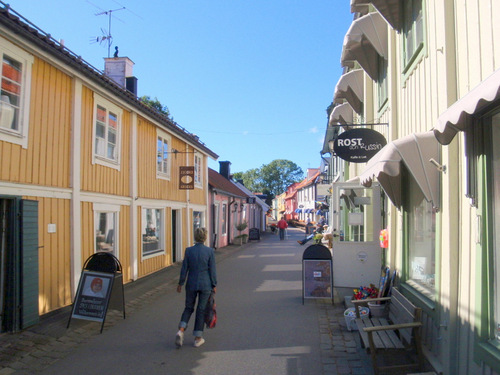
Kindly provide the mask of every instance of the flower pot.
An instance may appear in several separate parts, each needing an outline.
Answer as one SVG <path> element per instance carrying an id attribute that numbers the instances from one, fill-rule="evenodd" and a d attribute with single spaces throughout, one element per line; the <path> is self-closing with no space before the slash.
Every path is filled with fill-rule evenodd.
<path id="1" fill-rule="evenodd" d="M 372 317 L 382 318 L 386 318 L 388 314 L 387 307 L 389 306 L 386 304 L 378 304 L 374 302 L 368 302 L 368 306 Z"/>

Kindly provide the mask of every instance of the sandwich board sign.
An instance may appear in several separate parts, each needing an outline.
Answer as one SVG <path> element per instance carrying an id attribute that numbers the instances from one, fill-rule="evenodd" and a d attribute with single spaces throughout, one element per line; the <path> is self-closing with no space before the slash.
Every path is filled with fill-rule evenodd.
<path id="1" fill-rule="evenodd" d="M 123 285 L 121 266 L 116 258 L 110 254 L 104 253 L 96 253 L 88 259 L 82 272 L 67 327 L 68 329 L 72 318 L 92 321 L 101 322 L 101 334 L 102 332 L 107 312 L 109 308 L 116 309 L 122 309 L 125 319 L 125 309 Z M 110 263 L 113 267 L 109 267 Z"/>

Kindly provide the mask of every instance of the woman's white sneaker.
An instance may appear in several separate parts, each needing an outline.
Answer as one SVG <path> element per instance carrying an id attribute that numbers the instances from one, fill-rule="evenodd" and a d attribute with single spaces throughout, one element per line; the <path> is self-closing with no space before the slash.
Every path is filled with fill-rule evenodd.
<path id="1" fill-rule="evenodd" d="M 178 348 L 182 347 L 184 338 L 184 332 L 183 332 L 179 330 L 176 335 L 175 343 Z"/>
<path id="2" fill-rule="evenodd" d="M 195 340 L 194 345 L 194 347 L 199 347 L 205 343 L 205 340 L 202 338 L 198 340 Z"/>

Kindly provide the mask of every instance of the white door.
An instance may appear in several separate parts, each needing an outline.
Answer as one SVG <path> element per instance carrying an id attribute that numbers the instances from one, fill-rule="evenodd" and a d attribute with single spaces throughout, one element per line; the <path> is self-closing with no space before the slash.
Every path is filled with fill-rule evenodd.
<path id="1" fill-rule="evenodd" d="M 332 225 L 335 235 L 333 243 L 333 274 L 335 287 L 341 287 L 356 288 L 373 284 L 378 287 L 381 271 L 381 250 L 379 242 L 379 237 L 381 226 L 380 195 L 380 186 L 374 183 L 369 189 L 356 183 L 345 183 L 334 183 L 332 191 Z"/>

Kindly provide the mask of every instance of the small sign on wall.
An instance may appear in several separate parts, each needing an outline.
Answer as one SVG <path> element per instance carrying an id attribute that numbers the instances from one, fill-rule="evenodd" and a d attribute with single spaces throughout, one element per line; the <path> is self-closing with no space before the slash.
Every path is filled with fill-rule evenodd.
<path id="1" fill-rule="evenodd" d="M 190 190 L 194 189 L 194 166 L 180 166 L 179 175 L 179 189 L 188 190 Z"/>

